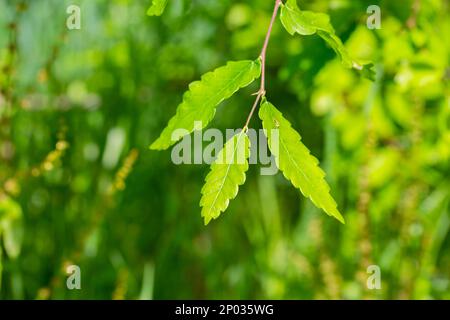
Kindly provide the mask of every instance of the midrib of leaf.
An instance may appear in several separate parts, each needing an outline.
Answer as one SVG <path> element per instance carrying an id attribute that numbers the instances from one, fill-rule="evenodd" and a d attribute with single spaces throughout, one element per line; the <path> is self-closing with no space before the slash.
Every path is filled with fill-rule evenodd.
<path id="1" fill-rule="evenodd" d="M 215 208 L 216 203 L 218 199 L 219 195 L 222 191 L 232 165 L 234 160 L 234 156 L 239 145 L 240 139 L 241 139 L 243 134 L 244 134 L 244 130 L 242 130 L 237 140 L 236 145 L 233 151 L 232 158 L 231 156 L 232 162 L 227 165 L 227 169 L 224 177 L 222 180 L 220 187 L 214 191 L 209 192 L 208 194 L 210 194 L 217 191 L 216 195 L 211 206 L 210 207 L 208 212 L 208 216 L 210 216 L 212 211 L 212 208 Z M 218 180 L 220 180 L 219 179 L 212 181 L 214 182 Z M 226 154 L 225 157 L 226 159 Z M 206 195 L 205 193 L 204 196 Z"/>

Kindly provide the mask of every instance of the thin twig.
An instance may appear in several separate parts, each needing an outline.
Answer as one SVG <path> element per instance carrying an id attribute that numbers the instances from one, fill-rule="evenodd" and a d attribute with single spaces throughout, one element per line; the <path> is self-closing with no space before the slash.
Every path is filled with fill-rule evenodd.
<path id="1" fill-rule="evenodd" d="M 245 131 L 248 127 L 250 121 L 253 115 L 253 114 L 257 107 L 259 101 L 264 94 L 263 92 L 258 92 L 257 96 L 256 97 L 255 101 L 248 117 L 247 118 L 244 128 Z"/>
<path id="2" fill-rule="evenodd" d="M 282 3 L 282 1 L 280 0 L 276 0 L 270 24 L 267 32 L 262 50 L 260 56 L 262 63 L 261 84 L 261 91 L 265 91 L 265 73 L 266 55 L 267 49 L 269 42 L 274 23 L 277 16 L 278 10 Z"/>
<path id="3" fill-rule="evenodd" d="M 259 90 L 256 94 L 256 98 L 252 108 L 245 124 L 244 129 L 245 130 L 247 129 L 250 121 L 256 109 L 261 98 L 265 96 L 266 91 L 265 90 L 265 83 L 266 61 L 266 55 L 269 42 L 274 23 L 278 13 L 279 8 L 282 4 L 282 0 L 275 0 L 275 4 L 272 16 L 268 30 L 266 34 L 264 43 L 259 57 L 261 60 L 261 81 Z"/>

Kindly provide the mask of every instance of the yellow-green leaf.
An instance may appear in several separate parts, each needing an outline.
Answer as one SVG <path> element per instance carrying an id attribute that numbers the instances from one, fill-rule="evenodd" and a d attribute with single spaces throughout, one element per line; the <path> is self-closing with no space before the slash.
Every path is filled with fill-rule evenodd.
<path id="1" fill-rule="evenodd" d="M 373 81 L 375 78 L 375 72 L 372 70 L 373 64 L 363 64 L 352 58 L 349 54 L 341 40 L 336 34 L 334 29 L 327 14 L 300 10 L 295 0 L 288 0 L 285 5 L 282 6 L 281 15 L 281 20 L 284 27 L 292 36 L 296 33 L 303 35 L 311 35 L 316 34 L 323 38 L 328 45 L 335 51 L 344 66 L 348 68 L 352 68 L 360 72 L 362 76 L 367 78 Z"/>
<path id="2" fill-rule="evenodd" d="M 204 219 L 206 225 L 213 219 L 218 218 L 221 213 L 227 209 L 230 200 L 235 198 L 238 193 L 239 187 L 246 181 L 246 171 L 249 169 L 248 160 L 250 153 L 250 141 L 245 131 L 242 131 L 226 142 L 222 150 L 218 153 L 217 158 L 211 167 L 211 169 L 205 180 L 205 184 L 202 189 L 202 197 L 200 203 L 202 210 L 201 214 Z"/>
<path id="3" fill-rule="evenodd" d="M 325 174 L 319 166 L 318 161 L 301 141 L 301 137 L 299 133 L 293 129 L 289 121 L 284 118 L 281 112 L 276 109 L 270 102 L 263 101 L 259 112 L 259 116 L 263 122 L 263 127 L 269 142 L 269 147 L 276 160 L 277 166 L 283 173 L 286 178 L 318 207 L 344 224 L 344 219 L 338 210 L 337 205 L 330 193 L 330 189 L 325 179 Z"/>
<path id="4" fill-rule="evenodd" d="M 167 4 L 168 0 L 152 0 L 152 4 L 148 10 L 147 11 L 147 15 L 152 16 L 161 16 Z"/>
<path id="5" fill-rule="evenodd" d="M 254 61 L 248 60 L 233 62 L 228 62 L 228 64 L 204 75 L 201 80 L 191 83 L 188 91 L 184 94 L 182 103 L 178 106 L 176 114 L 170 121 L 159 137 L 150 147 L 152 150 L 163 150 L 168 148 L 177 142 L 185 135 L 197 130 L 204 128 L 211 121 L 215 114 L 217 105 L 230 97 L 241 88 L 247 86 L 260 76 L 261 70 L 260 59 Z M 178 129 L 184 129 L 177 132 L 181 133 L 173 136 L 174 131 Z M 195 122 L 201 122 L 201 127 L 195 127 Z"/>
<path id="6" fill-rule="evenodd" d="M 303 35 L 313 35 L 319 30 L 329 33 L 334 33 L 334 29 L 330 22 L 330 19 L 328 15 L 323 13 L 317 13 L 309 11 L 303 11 L 299 9 L 295 0 L 288 0 L 286 4 L 282 6 L 281 15 L 280 17 L 283 25 L 288 32 L 292 35 L 296 33 Z"/>

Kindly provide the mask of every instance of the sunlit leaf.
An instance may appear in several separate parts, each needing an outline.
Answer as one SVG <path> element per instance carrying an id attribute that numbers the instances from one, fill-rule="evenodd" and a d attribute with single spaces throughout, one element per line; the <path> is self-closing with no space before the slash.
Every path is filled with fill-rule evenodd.
<path id="1" fill-rule="evenodd" d="M 361 72 L 361 75 L 371 80 L 375 80 L 375 72 L 372 70 L 373 64 L 362 64 L 351 57 L 345 47 L 341 40 L 336 34 L 334 29 L 327 14 L 300 10 L 295 0 L 288 0 L 285 5 L 282 6 L 281 15 L 281 21 L 286 30 L 292 35 L 296 33 L 303 35 L 311 35 L 316 34 L 323 38 L 326 42 L 336 53 L 345 67 L 354 69 Z"/>
<path id="2" fill-rule="evenodd" d="M 316 206 L 335 218 L 344 224 L 344 219 L 337 208 L 337 204 L 330 194 L 330 189 L 324 178 L 325 174 L 318 165 L 318 161 L 310 152 L 302 142 L 299 133 L 292 128 L 290 123 L 283 116 L 271 103 L 264 101 L 261 106 L 259 113 L 261 119 L 269 142 L 269 147 L 276 160 L 277 165 L 287 179 L 307 197 L 311 199 Z"/>
<path id="3" fill-rule="evenodd" d="M 281 15 L 281 20 L 283 25 L 288 32 L 292 35 L 296 33 L 303 35 L 313 35 L 319 30 L 329 33 L 334 33 L 334 29 L 330 23 L 330 19 L 328 15 L 323 13 L 317 13 L 309 11 L 303 11 L 299 9 L 295 0 L 288 0 L 285 5 L 282 6 Z"/>
<path id="4" fill-rule="evenodd" d="M 248 169 L 248 160 L 250 153 L 250 141 L 245 131 L 242 131 L 227 142 L 222 150 L 218 153 L 217 158 L 211 167 L 211 170 L 207 176 L 201 192 L 202 196 L 200 203 L 202 210 L 201 214 L 204 219 L 206 225 L 213 219 L 218 218 L 221 212 L 225 211 L 229 204 L 230 200 L 235 198 L 238 193 L 239 186 L 245 182 L 246 178 L 246 172 Z"/>
<path id="5" fill-rule="evenodd" d="M 205 128 L 215 115 L 217 105 L 230 97 L 241 88 L 247 86 L 260 76 L 261 70 L 260 61 L 244 60 L 246 61 L 230 62 L 226 65 L 204 75 L 201 80 L 191 83 L 188 91 L 184 94 L 183 101 L 178 107 L 176 114 L 170 121 L 157 140 L 152 144 L 150 148 L 156 150 L 163 150 L 168 148 L 179 140 L 185 135 L 193 131 Z M 172 135 L 176 129 L 184 129 L 174 137 Z M 201 127 L 195 127 L 195 122 L 201 122 Z"/>

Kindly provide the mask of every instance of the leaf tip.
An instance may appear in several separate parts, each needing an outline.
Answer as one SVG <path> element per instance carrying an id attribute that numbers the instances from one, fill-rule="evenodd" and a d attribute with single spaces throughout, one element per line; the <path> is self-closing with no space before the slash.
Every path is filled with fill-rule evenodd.
<path id="1" fill-rule="evenodd" d="M 333 213 L 333 215 L 338 221 L 344 225 L 345 225 L 345 220 L 344 218 L 338 210 L 335 210 L 337 211 Z"/>
<path id="2" fill-rule="evenodd" d="M 154 11 L 156 10 L 152 7 L 150 7 L 147 11 L 147 13 L 146 11 L 147 16 L 153 17 L 154 16 L 159 16 L 162 15 L 157 12 Z"/>
<path id="3" fill-rule="evenodd" d="M 202 209 L 202 214 L 201 214 L 204 219 L 204 226 L 206 226 L 211 222 L 212 218 L 211 216 L 206 216 L 203 212 L 203 211 Z"/>
<path id="4" fill-rule="evenodd" d="M 166 144 L 162 143 L 160 139 L 159 138 L 153 142 L 149 147 L 150 150 L 161 151 L 161 150 L 165 150 L 169 147 Z"/>

